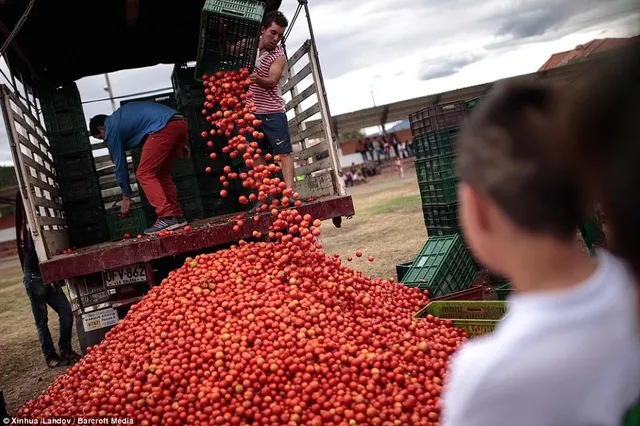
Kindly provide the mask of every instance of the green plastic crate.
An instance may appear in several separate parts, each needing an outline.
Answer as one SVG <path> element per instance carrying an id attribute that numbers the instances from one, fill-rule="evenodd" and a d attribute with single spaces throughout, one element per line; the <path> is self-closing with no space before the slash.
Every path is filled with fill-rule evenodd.
<path id="1" fill-rule="evenodd" d="M 457 195 L 457 188 L 458 178 L 449 178 L 447 179 L 418 182 L 422 203 L 423 205 L 438 205 L 454 203 L 458 202 Z"/>
<path id="2" fill-rule="evenodd" d="M 179 157 L 176 161 L 174 165 L 172 170 L 172 174 L 173 178 L 179 178 L 191 176 L 195 176 L 197 172 L 195 167 L 195 163 L 193 157 L 187 158 Z"/>
<path id="3" fill-rule="evenodd" d="M 413 316 L 419 319 L 426 317 L 429 314 L 444 319 L 450 319 L 454 327 L 462 328 L 468 333 L 469 337 L 473 337 L 491 333 L 504 317 L 507 311 L 507 303 L 502 301 L 432 301 Z"/>
<path id="4" fill-rule="evenodd" d="M 482 97 L 477 97 L 466 101 L 466 106 L 469 112 L 470 111 L 471 111 L 478 106 L 478 105 L 481 101 Z"/>
<path id="5" fill-rule="evenodd" d="M 433 105 L 409 115 L 410 128 L 413 136 L 419 136 L 428 134 L 432 132 L 438 132 L 452 128 L 461 126 L 464 120 L 467 110 L 466 106 L 464 102 L 457 101 L 445 104 Z"/>
<path id="6" fill-rule="evenodd" d="M 200 134 L 203 130 L 210 131 L 214 126 L 206 119 L 206 115 L 202 115 L 203 107 L 203 102 L 205 101 L 205 97 L 201 87 L 198 87 L 197 92 L 201 94 L 194 99 L 190 94 L 188 99 L 192 99 L 193 104 L 188 106 L 181 105 L 181 111 L 185 116 L 191 133 L 197 133 L 199 143 L 201 140 L 204 144 L 204 141 Z"/>
<path id="7" fill-rule="evenodd" d="M 95 223 L 104 219 L 105 214 L 104 201 L 100 196 L 95 198 L 91 198 L 69 202 L 65 202 L 63 206 L 65 214 L 65 218 L 68 226 L 81 229 L 83 224 L 90 223 Z"/>
<path id="8" fill-rule="evenodd" d="M 401 263 L 396 265 L 396 269 L 397 279 L 400 284 L 403 281 L 404 277 L 411 267 L 413 263 L 413 261 L 408 261 L 410 262 Z"/>
<path id="9" fill-rule="evenodd" d="M 93 155 L 91 151 L 90 151 L 54 156 L 53 158 L 56 174 L 61 179 L 65 179 L 88 176 L 97 177 L 97 174 Z"/>
<path id="10" fill-rule="evenodd" d="M 435 235 L 430 232 L 438 229 L 449 230 L 456 234 L 461 229 L 458 218 L 458 203 L 451 203 L 449 204 L 426 204 L 422 206 L 424 221 L 430 235 Z M 450 234 L 441 234 L 445 236 Z"/>
<path id="11" fill-rule="evenodd" d="M 455 145 L 460 131 L 460 127 L 454 127 L 440 131 L 427 133 L 413 138 L 413 144 L 417 160 L 441 156 L 451 155 L 455 153 Z"/>
<path id="12" fill-rule="evenodd" d="M 191 221 L 199 219 L 204 217 L 204 209 L 202 200 L 199 195 L 188 199 L 181 199 L 179 203 L 183 211 L 187 221 Z"/>
<path id="13" fill-rule="evenodd" d="M 76 84 L 76 82 L 58 87 L 42 87 L 38 88 L 37 93 L 42 110 L 47 112 L 59 110 L 66 110 L 78 108 L 82 108 L 81 96 Z"/>
<path id="14" fill-rule="evenodd" d="M 626 413 L 623 426 L 636 426 L 640 425 L 640 400 Z"/>
<path id="15" fill-rule="evenodd" d="M 68 224 L 70 245 L 74 248 L 84 247 L 108 241 L 110 240 L 109 233 L 104 217 L 104 215 L 93 222 L 78 224 Z"/>
<path id="16" fill-rule="evenodd" d="M 204 87 L 201 81 L 197 80 L 194 75 L 195 71 L 195 67 L 184 64 L 176 64 L 171 75 L 172 84 L 179 110 L 184 113 L 189 123 L 190 130 L 192 130 L 195 123 L 189 121 L 188 111 L 194 108 L 201 112 L 205 100 Z"/>
<path id="17" fill-rule="evenodd" d="M 435 157 L 415 161 L 416 174 L 419 182 L 447 179 L 455 177 L 455 154 Z"/>
<path id="18" fill-rule="evenodd" d="M 506 300 L 508 296 L 511 292 L 511 286 L 510 284 L 506 284 L 499 287 L 495 290 L 498 300 Z"/>
<path id="19" fill-rule="evenodd" d="M 88 131 L 84 130 L 78 130 L 74 131 L 52 134 L 49 137 L 49 141 L 51 153 L 55 156 L 62 156 L 77 153 L 91 151 L 92 149 Z"/>
<path id="20" fill-rule="evenodd" d="M 98 199 L 102 197 L 101 189 L 97 175 L 86 175 L 77 177 L 62 179 L 64 178 L 58 179 L 58 182 L 62 199 L 65 203 L 89 198 Z"/>
<path id="21" fill-rule="evenodd" d="M 197 61 L 195 77 L 199 79 L 203 73 L 212 73 L 219 70 L 254 66 L 261 24 L 265 10 L 265 3 L 257 0 L 206 0 L 201 14 L 200 37 L 198 46 Z"/>
<path id="22" fill-rule="evenodd" d="M 189 199 L 196 197 L 200 197 L 199 182 L 197 176 L 185 176 L 187 177 L 173 178 L 173 181 L 176 187 L 176 191 L 178 200 Z"/>
<path id="23" fill-rule="evenodd" d="M 87 125 L 82 107 L 71 108 L 66 110 L 57 110 L 51 111 L 43 108 L 42 111 L 46 129 L 49 135 L 64 132 L 79 131 L 86 131 Z"/>
<path id="24" fill-rule="evenodd" d="M 164 92 L 159 94 L 141 97 L 119 101 L 121 106 L 133 102 L 153 102 L 162 104 L 168 106 L 177 110 L 178 106 L 178 103 L 174 92 Z"/>
<path id="25" fill-rule="evenodd" d="M 472 258 L 465 248 L 462 238 L 457 235 L 429 238 L 420 253 L 416 258 L 411 268 L 404 277 L 403 282 L 407 287 L 417 287 L 424 291 L 428 289 L 431 297 L 437 297 L 467 289 L 471 286 L 475 277 L 477 270 Z"/>
<path id="26" fill-rule="evenodd" d="M 110 238 L 113 241 L 121 240 L 123 238 L 125 233 L 128 233 L 133 237 L 144 232 L 149 227 L 149 223 L 147 220 L 147 214 L 143 208 L 130 209 L 130 215 L 123 218 L 118 218 L 119 211 L 110 212 L 106 214 L 106 219 L 109 232 Z"/>

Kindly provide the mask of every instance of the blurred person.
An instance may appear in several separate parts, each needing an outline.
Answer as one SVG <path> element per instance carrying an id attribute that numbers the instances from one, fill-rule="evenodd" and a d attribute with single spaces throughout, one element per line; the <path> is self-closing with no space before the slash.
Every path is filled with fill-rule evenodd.
<path id="1" fill-rule="evenodd" d="M 387 135 L 383 136 L 383 143 L 384 157 L 386 161 L 390 160 L 391 145 L 388 137 L 386 136 Z"/>
<path id="2" fill-rule="evenodd" d="M 374 161 L 374 155 L 375 149 L 373 143 L 370 138 L 366 138 L 365 141 L 365 148 L 369 158 L 370 158 L 371 161 Z"/>
<path id="3" fill-rule="evenodd" d="M 383 158 L 384 152 L 381 143 L 378 137 L 374 137 L 373 141 L 373 145 L 376 155 L 377 159 L 376 159 L 378 164 L 380 163 L 382 156 Z"/>
<path id="4" fill-rule="evenodd" d="M 367 156 L 367 151 L 364 143 L 361 139 L 357 141 L 356 148 L 356 152 L 360 153 L 362 157 L 364 162 L 368 161 Z"/>
<path id="5" fill-rule="evenodd" d="M 403 142 L 399 142 L 398 145 L 399 156 L 401 159 L 405 159 L 409 157 L 407 149 L 407 145 L 406 142 L 402 141 Z"/>
<path id="6" fill-rule="evenodd" d="M 390 142 L 391 146 L 393 149 L 396 157 L 399 157 L 400 155 L 398 146 L 399 142 L 395 133 L 392 133 L 390 138 Z"/>
<path id="7" fill-rule="evenodd" d="M 367 163 L 363 163 L 361 170 L 364 176 L 367 177 L 372 176 L 371 171 Z"/>
<path id="8" fill-rule="evenodd" d="M 402 161 L 400 158 L 401 157 L 396 157 L 395 164 L 396 171 L 398 172 L 400 178 L 404 178 L 403 162 Z"/>
<path id="9" fill-rule="evenodd" d="M 587 198 L 583 185 L 558 152 L 570 136 L 567 99 L 561 91 L 549 86 L 532 84 L 498 86 L 465 124 L 458 141 L 460 217 L 465 237 L 480 261 L 491 270 L 510 279 L 514 293 L 509 298 L 508 313 L 492 333 L 467 342 L 452 358 L 443 395 L 443 426 L 511 426 L 584 425 L 619 426 L 626 411 L 636 399 L 640 388 L 640 338 L 638 332 L 638 287 L 626 262 L 603 250 L 592 259 L 576 242 L 576 228 L 586 212 Z"/>
<path id="10" fill-rule="evenodd" d="M 354 185 L 354 181 L 353 174 L 351 171 L 348 171 L 344 173 L 344 182 L 346 187 L 352 186 Z"/>

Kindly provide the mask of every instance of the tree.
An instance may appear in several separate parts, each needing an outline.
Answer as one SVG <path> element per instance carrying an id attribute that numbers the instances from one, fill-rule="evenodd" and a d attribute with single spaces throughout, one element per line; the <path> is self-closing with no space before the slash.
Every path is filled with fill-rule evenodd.
<path id="1" fill-rule="evenodd" d="M 0 188 L 3 188 L 17 186 L 17 180 L 14 168 L 13 166 L 0 166 Z"/>

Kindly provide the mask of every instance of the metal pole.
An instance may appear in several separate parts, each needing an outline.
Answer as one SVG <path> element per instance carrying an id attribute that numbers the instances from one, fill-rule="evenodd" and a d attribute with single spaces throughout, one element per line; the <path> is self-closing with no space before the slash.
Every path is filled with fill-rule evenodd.
<path id="1" fill-rule="evenodd" d="M 321 95 L 327 100 L 327 96 L 322 71 L 320 67 L 319 62 L 318 52 L 316 44 L 309 11 L 308 4 L 308 0 L 299 0 L 299 4 L 302 4 L 304 7 L 309 30 L 309 32 L 313 49 L 313 53 L 317 62 L 317 70 L 320 82 L 320 86 L 322 89 Z M 329 116 L 331 116 L 328 101 L 326 103 L 326 109 Z M 337 134 L 333 128 L 332 130 L 332 134 Z M 329 124 L 333 127 L 333 122 Z"/>
<path id="2" fill-rule="evenodd" d="M 116 107 L 116 106 L 112 90 L 108 73 L 104 73 L 106 84 L 106 85 L 105 89 L 109 95 L 109 99 L 111 103 L 112 109 L 115 113 Z"/>
<path id="3" fill-rule="evenodd" d="M 371 98 L 372 96 L 373 106 L 376 107 L 376 103 L 375 101 L 373 89 L 371 85 L 370 84 Z"/>

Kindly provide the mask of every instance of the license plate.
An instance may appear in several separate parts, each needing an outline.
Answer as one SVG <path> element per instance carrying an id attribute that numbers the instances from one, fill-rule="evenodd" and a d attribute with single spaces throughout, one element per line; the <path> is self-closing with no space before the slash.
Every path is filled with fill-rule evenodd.
<path id="1" fill-rule="evenodd" d="M 103 278 L 106 287 L 115 287 L 133 283 L 146 282 L 147 280 L 145 268 L 144 264 L 139 264 L 116 269 L 109 270 L 103 272 Z"/>
<path id="2" fill-rule="evenodd" d="M 82 315 L 82 318 L 84 330 L 88 332 L 107 327 L 116 325 L 119 320 L 117 310 L 110 308 L 87 313 Z"/>

